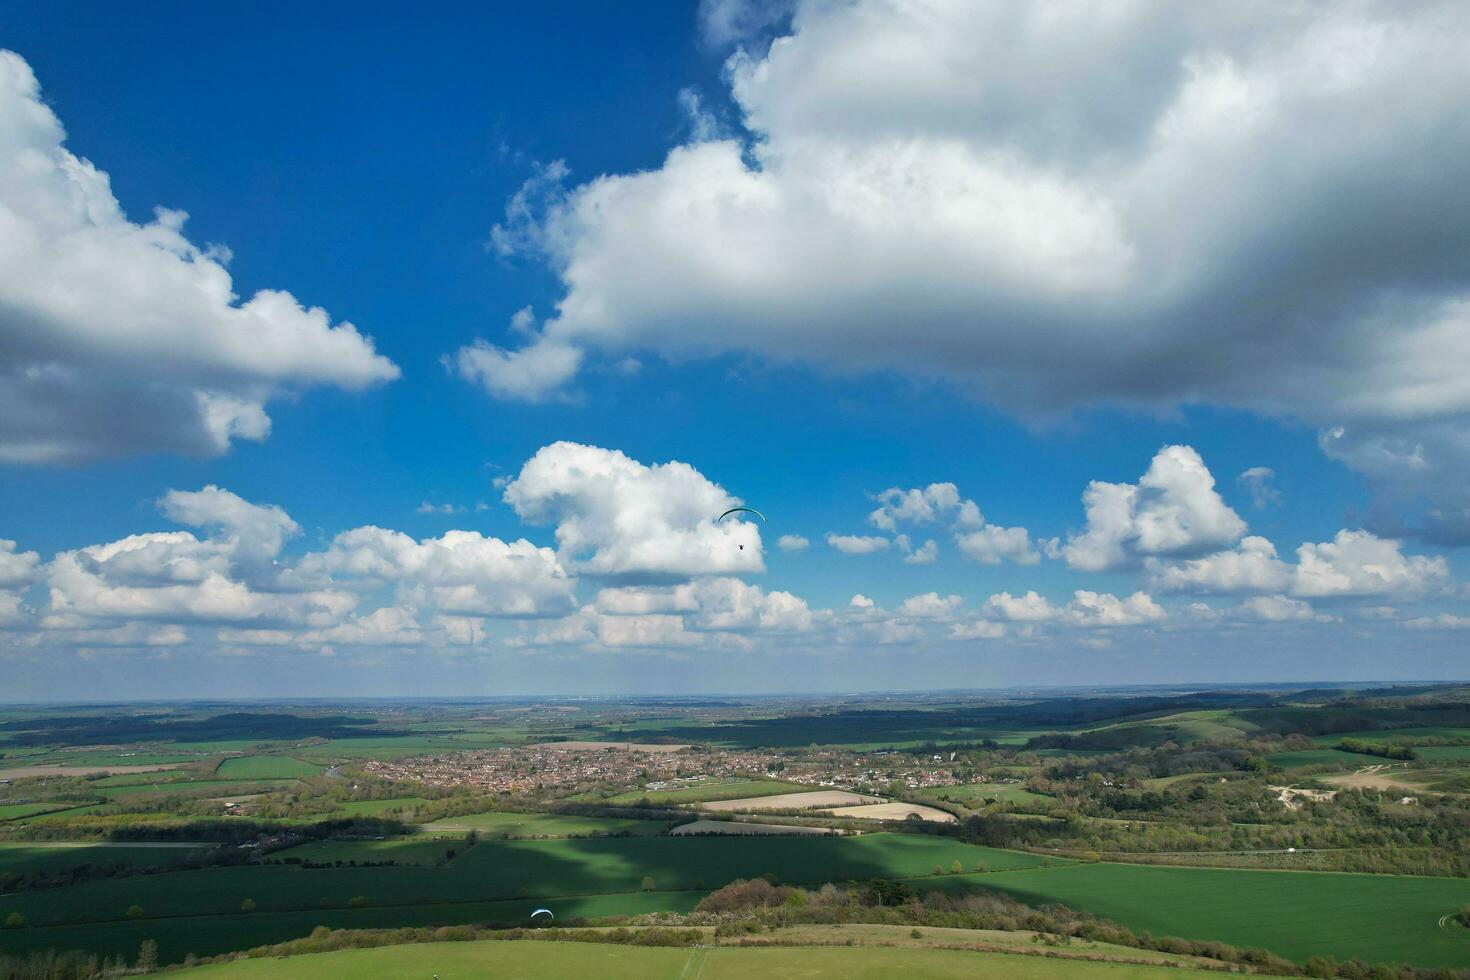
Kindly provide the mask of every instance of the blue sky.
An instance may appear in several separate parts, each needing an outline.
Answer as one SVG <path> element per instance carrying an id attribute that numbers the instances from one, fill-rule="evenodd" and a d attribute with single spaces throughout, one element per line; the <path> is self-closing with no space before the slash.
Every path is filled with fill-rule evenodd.
<path id="1" fill-rule="evenodd" d="M 1043 25 L 1003 6 L 708 3 L 641 6 L 341 11 L 259 3 L 243 13 L 161 3 L 134 11 L 16 2 L 0 14 L 6 73 L 0 119 L 0 197 L 13 272 L 0 278 L 0 492 L 0 598 L 0 653 L 14 697 L 818 690 L 1042 684 L 1464 677 L 1470 513 L 1470 286 L 1463 274 L 1470 215 L 1457 187 L 1470 119 L 1455 51 L 1470 31 L 1455 5 L 1190 15 L 1143 7 L 1099 26 L 1080 10 Z M 739 499 L 770 515 L 762 528 L 712 524 L 709 508 Z M 1083 495 L 1095 480 L 1131 500 L 1089 513 Z M 911 511 L 874 518 L 888 489 L 919 492 Z M 289 292 L 289 304 L 252 306 L 259 290 Z M 860 555 L 827 535 L 873 538 Z"/>

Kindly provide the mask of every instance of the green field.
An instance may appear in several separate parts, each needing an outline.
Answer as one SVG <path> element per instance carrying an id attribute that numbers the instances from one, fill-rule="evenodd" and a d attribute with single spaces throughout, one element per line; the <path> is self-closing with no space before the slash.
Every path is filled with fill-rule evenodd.
<path id="1" fill-rule="evenodd" d="M 275 789 L 294 784 L 296 779 L 281 779 L 227 780 L 200 780 L 177 782 L 160 781 L 136 785 L 105 787 L 99 790 L 99 794 L 110 800 L 142 795 L 233 795 L 246 792 L 251 788 L 259 787 Z"/>
<path id="2" fill-rule="evenodd" d="M 20 819 L 69 808 L 74 804 L 66 803 L 42 802 L 44 803 L 25 803 L 0 805 L 0 822 Z"/>
<path id="3" fill-rule="evenodd" d="M 1470 967 L 1470 935 L 1440 929 L 1438 919 L 1470 904 L 1470 881 L 1447 878 L 1093 864 L 987 875 L 984 883 L 1029 904 L 1062 903 L 1156 935 L 1217 940 L 1241 947 L 1262 947 L 1299 962 L 1317 954 L 1379 962 L 1410 962 L 1420 966 Z"/>
<path id="4" fill-rule="evenodd" d="M 306 778 L 318 775 L 324 770 L 323 766 L 284 756 L 248 756 L 229 758 L 222 761 L 215 771 L 216 778 L 233 780 L 242 779 Z"/>
<path id="5" fill-rule="evenodd" d="M 1470 739 L 1470 729 L 1450 727 L 1418 727 L 1399 729 L 1380 729 L 1316 736 L 1311 740 L 1316 744 L 1329 746 L 1334 745 L 1345 738 L 1366 741 L 1390 743 L 1411 739 L 1442 739 L 1447 740 Z"/>
<path id="6" fill-rule="evenodd" d="M 92 881 L 70 887 L 0 896 L 0 920 L 18 910 L 31 925 L 23 931 L 0 931 L 0 949 L 72 944 L 100 952 L 134 950 L 141 938 L 156 938 L 168 957 L 217 953 L 306 934 L 317 924 L 353 927 L 475 922 L 520 920 L 530 899 L 556 909 L 598 908 L 569 914 L 627 914 L 658 909 L 688 910 L 705 891 L 733 879 L 770 873 L 793 883 L 815 885 L 831 880 L 912 877 L 938 882 L 930 870 L 959 861 L 966 870 L 983 863 L 996 870 L 1039 867 L 1043 859 L 1033 855 L 962 844 L 948 839 L 892 834 L 872 834 L 849 838 L 699 838 L 651 837 L 521 841 L 485 840 L 443 867 L 404 867 L 304 869 L 283 865 L 246 866 Z M 950 881 L 988 882 L 1006 875 L 945 876 Z M 128 922 L 123 915 L 135 903 L 145 910 L 142 920 Z M 258 910 L 244 914 L 239 907 L 246 898 L 255 900 Z M 656 891 L 641 892 L 644 875 L 653 878 Z M 348 902 L 359 895 L 369 908 L 351 908 Z"/>
<path id="7" fill-rule="evenodd" d="M 1052 797 L 1032 792 L 1019 785 L 1007 784 L 977 783 L 957 786 L 939 787 L 919 790 L 914 795 L 919 798 L 930 801 L 940 801 L 946 798 L 973 808 L 987 802 L 996 801 L 1021 804 L 1054 802 Z"/>
<path id="8" fill-rule="evenodd" d="M 417 797 L 404 797 L 381 800 L 373 800 L 349 802 L 342 805 L 339 812 L 352 816 L 379 816 L 394 810 L 411 810 L 428 802 L 426 799 Z"/>
<path id="9" fill-rule="evenodd" d="M 1414 751 L 1422 762 L 1453 763 L 1470 762 L 1470 746 L 1430 746 L 1426 747 L 1415 747 Z"/>
<path id="10" fill-rule="evenodd" d="M 965 980 L 988 977 L 1034 980 L 1158 980 L 1182 974 L 1175 968 L 1095 963 L 1010 954 L 931 949 L 891 949 L 874 947 L 678 948 L 646 948 L 584 943 L 525 941 L 485 941 L 464 943 L 438 943 L 351 950 L 279 959 L 258 959 L 194 968 L 179 975 L 194 980 L 293 980 L 325 976 L 354 980 L 384 977 L 438 976 L 444 980 L 487 976 L 533 980 L 559 980 L 570 977 L 596 977 L 600 980 L 736 980 L 756 976 L 771 980 L 807 980 L 814 977 L 841 977 L 870 980 L 902 976 L 919 980 Z"/>
<path id="11" fill-rule="evenodd" d="M 622 834 L 649 836 L 660 834 L 669 826 L 667 822 L 635 819 L 601 818 L 539 813 L 489 812 L 451 817 L 424 825 L 420 831 L 430 834 L 449 833 L 461 835 L 472 829 L 487 837 L 503 836 L 517 838 L 586 836 Z"/>
<path id="12" fill-rule="evenodd" d="M 609 803 L 635 803 L 644 799 L 661 804 L 680 804 L 706 802 L 812 791 L 813 787 L 769 780 L 712 782 L 675 790 L 647 791 L 631 791 L 608 798 Z"/>
<path id="13" fill-rule="evenodd" d="M 0 873 L 9 872 L 31 873 L 39 871 L 56 872 L 88 864 L 107 865 L 163 866 L 180 864 L 193 852 L 193 848 L 98 844 L 92 843 L 61 844 L 51 843 L 7 843 L 0 843 Z"/>
<path id="14" fill-rule="evenodd" d="M 467 848 L 462 836 L 458 838 L 436 838 L 418 837 L 363 841 L 313 841 L 271 854 L 272 859 L 297 859 L 315 863 L 344 862 L 376 862 L 393 861 L 399 864 L 411 864 L 431 866 L 448 859 L 448 850 L 454 850 L 457 855 L 463 855 Z"/>

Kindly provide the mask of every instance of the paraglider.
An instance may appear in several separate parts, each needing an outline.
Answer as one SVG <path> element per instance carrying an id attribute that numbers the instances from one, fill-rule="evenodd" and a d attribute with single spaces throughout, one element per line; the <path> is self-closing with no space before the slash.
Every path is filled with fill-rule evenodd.
<path id="1" fill-rule="evenodd" d="M 550 919 L 554 919 L 554 915 L 549 909 L 543 908 L 536 908 L 531 914 L 530 918 L 533 923 L 537 921 L 537 917 L 543 915 L 547 916 Z"/>
<path id="2" fill-rule="evenodd" d="M 740 513 L 749 513 L 759 518 L 763 523 L 767 522 L 766 516 L 759 511 L 752 508 L 742 506 L 738 506 L 729 509 L 716 518 L 715 523 L 719 524 L 727 517 L 733 514 Z M 743 551 L 743 544 L 738 547 Z"/>

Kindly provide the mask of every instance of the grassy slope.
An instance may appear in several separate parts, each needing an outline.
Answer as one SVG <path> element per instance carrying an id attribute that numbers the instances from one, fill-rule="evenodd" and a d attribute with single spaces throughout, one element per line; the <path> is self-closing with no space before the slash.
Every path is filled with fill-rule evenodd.
<path id="1" fill-rule="evenodd" d="M 1401 961 L 1423 966 L 1470 966 L 1470 941 L 1439 928 L 1438 917 L 1470 904 L 1470 881 L 1446 878 L 1184 868 L 1099 864 L 1071 866 L 987 876 L 986 883 L 1030 904 L 1060 902 L 1153 934 L 1220 940 L 1234 945 L 1263 947 L 1300 962 L 1314 954 L 1362 958 L 1371 962 Z"/>
<path id="2" fill-rule="evenodd" d="M 794 980 L 824 976 L 874 980 L 902 976 L 916 980 L 969 980 L 976 977 L 1004 977 L 1016 980 L 1140 980 L 1180 975 L 1178 970 L 1160 967 L 1091 963 L 1026 956 L 944 950 L 861 947 L 720 948 L 704 949 L 622 947 L 603 944 L 493 941 L 473 943 L 424 944 L 338 952 L 273 960 L 262 959 L 198 968 L 180 975 L 189 978 L 231 980 L 280 980 L 324 976 L 353 980 L 391 976 L 435 975 L 444 979 L 492 976 L 525 980 L 550 980 L 578 976 L 615 980 L 667 980 L 697 976 L 704 980 L 730 980 L 758 976 L 770 980 Z"/>

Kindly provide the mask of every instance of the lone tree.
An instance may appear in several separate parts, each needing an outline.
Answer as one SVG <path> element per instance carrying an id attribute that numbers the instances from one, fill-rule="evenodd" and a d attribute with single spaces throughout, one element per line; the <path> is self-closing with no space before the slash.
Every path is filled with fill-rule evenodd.
<path id="1" fill-rule="evenodd" d="M 643 891 L 652 891 L 656 887 L 654 879 L 650 876 L 644 876 L 641 883 L 641 887 Z"/>
<path id="2" fill-rule="evenodd" d="M 144 917 L 144 910 L 140 905 L 134 904 L 126 910 L 126 917 L 132 919 L 138 919 Z"/>
<path id="3" fill-rule="evenodd" d="M 242 902 L 240 908 L 242 912 L 254 912 L 257 906 L 255 900 L 252 898 L 247 897 Z"/>
<path id="4" fill-rule="evenodd" d="M 6 928 L 13 929 L 23 928 L 26 924 L 26 918 L 19 912 L 11 912 L 6 918 L 4 924 Z"/>

